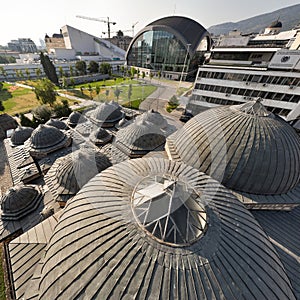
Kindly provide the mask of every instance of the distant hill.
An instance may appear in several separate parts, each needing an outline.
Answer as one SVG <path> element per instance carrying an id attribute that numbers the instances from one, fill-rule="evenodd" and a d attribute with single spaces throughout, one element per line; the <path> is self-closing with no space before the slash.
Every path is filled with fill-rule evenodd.
<path id="1" fill-rule="evenodd" d="M 258 33 L 266 27 L 270 25 L 274 21 L 276 21 L 279 17 L 279 21 L 281 21 L 283 26 L 282 31 L 289 30 L 295 26 L 300 23 L 300 4 L 295 5 L 284 8 L 274 11 L 270 13 L 263 14 L 240 21 L 235 23 L 233 22 L 229 22 L 216 25 L 209 27 L 208 30 L 211 33 L 215 35 L 224 34 L 228 34 L 228 32 L 234 30 L 238 30 L 244 33 Z"/>

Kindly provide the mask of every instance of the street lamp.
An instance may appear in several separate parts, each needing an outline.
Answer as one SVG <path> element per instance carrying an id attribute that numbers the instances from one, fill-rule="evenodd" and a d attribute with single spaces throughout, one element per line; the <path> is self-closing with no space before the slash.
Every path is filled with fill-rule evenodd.
<path id="1" fill-rule="evenodd" d="M 192 44 L 187 44 L 187 48 L 186 57 L 185 55 L 184 63 L 181 74 L 180 79 L 177 90 L 179 89 L 182 81 L 184 70 L 185 70 L 187 57 L 189 53 L 189 49 L 191 45 Z"/>

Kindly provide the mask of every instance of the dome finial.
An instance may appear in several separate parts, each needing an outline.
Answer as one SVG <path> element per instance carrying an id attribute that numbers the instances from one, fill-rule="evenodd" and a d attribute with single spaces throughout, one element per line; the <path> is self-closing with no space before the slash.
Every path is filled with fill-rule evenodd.
<path id="1" fill-rule="evenodd" d="M 247 114 L 255 116 L 264 117 L 270 116 L 271 112 L 268 111 L 262 103 L 263 99 L 260 97 L 259 97 L 255 100 L 244 103 L 245 104 L 231 106 L 232 109 L 237 110 L 238 110 Z"/>

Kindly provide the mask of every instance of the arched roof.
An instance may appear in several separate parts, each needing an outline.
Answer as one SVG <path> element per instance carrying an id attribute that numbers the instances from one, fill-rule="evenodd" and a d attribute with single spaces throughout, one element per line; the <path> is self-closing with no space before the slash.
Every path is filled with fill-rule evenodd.
<path id="1" fill-rule="evenodd" d="M 164 145 L 165 141 L 165 137 L 163 132 L 161 130 L 155 123 L 149 122 L 142 118 L 140 118 L 133 123 L 119 130 L 116 135 L 115 144 L 117 148 L 124 152 L 131 157 L 142 156 L 149 152 L 154 150 Z"/>
<path id="2" fill-rule="evenodd" d="M 85 297 L 92 299 L 119 299 L 123 298 L 148 299 L 209 299 L 213 298 L 234 299 L 295 299 L 288 278 L 276 252 L 256 220 L 232 194 L 217 182 L 206 175 L 183 163 L 154 158 L 146 159 L 142 158 L 126 161 L 108 169 L 96 176 L 69 202 L 54 231 L 43 262 L 39 287 L 39 299 L 75 299 Z M 199 214 L 205 213 L 208 225 L 199 226 Z M 186 237 L 185 241 L 174 239 L 176 235 Z"/>
<path id="3" fill-rule="evenodd" d="M 139 36 L 143 33 L 147 31 L 163 30 L 174 34 L 183 44 L 187 48 L 188 43 L 190 45 L 189 50 L 190 57 L 192 57 L 200 43 L 202 39 L 206 37 L 210 37 L 210 35 L 206 29 L 202 25 L 195 21 L 189 18 L 181 16 L 168 16 L 170 17 L 165 17 L 154 21 L 150 23 L 144 28 L 139 32 L 136 35 L 131 42 L 128 48 L 127 55 L 131 47 Z M 208 48 L 210 48 L 210 38 L 208 44 Z"/>
<path id="4" fill-rule="evenodd" d="M 34 130 L 30 138 L 30 145 L 31 149 L 30 151 L 31 155 L 35 156 L 42 155 L 47 155 L 47 154 L 69 145 L 71 141 L 71 138 L 63 132 L 55 127 L 41 124 Z"/>
<path id="5" fill-rule="evenodd" d="M 179 130 L 167 138 L 166 149 L 171 159 L 182 160 L 188 164 L 197 168 L 221 182 L 227 187 L 234 190 L 256 194 L 281 194 L 289 191 L 299 183 L 300 175 L 300 138 L 289 124 L 282 119 L 267 111 L 259 100 L 251 101 L 241 105 L 236 105 L 211 109 L 197 115 L 188 122 Z"/>
<path id="6" fill-rule="evenodd" d="M 2 219 L 7 220 L 17 220 L 25 216 L 36 209 L 40 203 L 41 199 L 41 195 L 40 191 L 36 188 L 32 186 L 27 186 L 20 185 L 12 187 L 8 190 L 4 196 L 2 196 L 1 203 L 2 215 Z"/>
<path id="7" fill-rule="evenodd" d="M 68 128 L 65 122 L 62 121 L 57 119 L 50 118 L 45 124 L 51 126 L 55 127 L 59 129 L 64 130 Z"/>
<path id="8" fill-rule="evenodd" d="M 25 127 L 19 126 L 19 127 L 15 129 L 11 136 L 11 143 L 16 146 L 21 145 L 23 145 L 26 140 L 30 137 L 34 129 L 30 127 Z"/>

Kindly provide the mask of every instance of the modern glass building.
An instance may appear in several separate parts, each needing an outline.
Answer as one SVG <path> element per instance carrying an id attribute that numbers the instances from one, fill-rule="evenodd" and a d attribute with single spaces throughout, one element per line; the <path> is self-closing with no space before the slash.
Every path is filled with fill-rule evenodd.
<path id="1" fill-rule="evenodd" d="M 138 33 L 132 41 L 128 49 L 126 56 L 127 65 L 146 70 L 156 72 L 160 71 L 163 76 L 170 77 L 175 79 L 180 77 L 180 74 L 184 72 L 186 74 L 197 70 L 199 64 L 203 56 L 203 51 L 209 50 L 210 46 L 210 35 L 204 27 L 195 21 L 185 17 L 174 16 L 163 18 L 153 22 L 148 25 Z"/>

